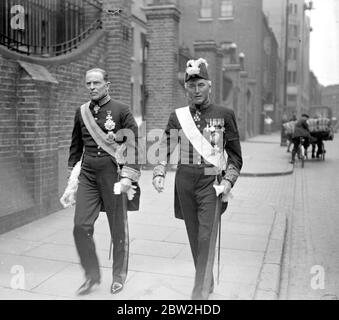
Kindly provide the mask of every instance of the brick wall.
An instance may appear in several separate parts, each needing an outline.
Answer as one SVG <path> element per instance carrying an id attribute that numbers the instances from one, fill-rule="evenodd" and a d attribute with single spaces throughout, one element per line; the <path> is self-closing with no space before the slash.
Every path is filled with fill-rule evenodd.
<path id="1" fill-rule="evenodd" d="M 105 56 L 105 62 L 106 68 L 110 75 L 110 80 L 112 83 L 112 90 L 117 99 L 124 102 L 129 105 L 131 104 L 131 61 L 130 59 L 132 52 L 131 19 L 131 0 L 105 0 L 103 3 L 103 10 L 107 9 L 118 8 L 122 9 L 122 13 L 118 15 L 111 15 L 103 14 L 103 26 L 107 33 L 106 51 L 110 53 Z"/>
<path id="2" fill-rule="evenodd" d="M 130 1 L 107 1 L 103 5 L 110 3 L 110 7 L 124 7 L 125 16 L 120 17 L 104 16 L 104 30 L 99 31 L 82 45 L 77 51 L 67 55 L 50 59 L 24 57 L 0 48 L 0 93 L 1 97 L 0 108 L 0 234 L 14 228 L 60 209 L 59 198 L 63 192 L 66 185 L 67 167 L 67 162 L 75 109 L 88 100 L 88 95 L 85 88 L 85 73 L 89 68 L 100 67 L 107 70 L 111 81 L 111 96 L 126 103 L 130 103 L 130 50 L 131 40 L 121 31 L 129 30 Z M 29 62 L 44 66 L 58 82 L 58 84 L 33 80 L 24 69 L 19 66 L 17 60 L 25 60 Z M 127 29 L 122 29 L 121 25 L 125 25 Z"/>
<path id="3" fill-rule="evenodd" d="M 177 107 L 178 99 L 177 97 L 180 84 L 178 80 L 178 55 L 179 51 L 178 38 L 178 26 L 180 14 L 175 5 L 159 5 L 155 6 L 151 6 L 146 9 L 147 23 L 147 39 L 149 43 L 148 56 L 146 68 L 146 88 L 148 95 L 145 119 L 147 123 L 147 130 L 158 128 L 164 129 L 170 114 Z"/>
<path id="4" fill-rule="evenodd" d="M 28 191 L 27 182 L 23 173 L 23 169 L 18 157 L 18 151 L 17 153 L 19 135 L 17 123 L 16 92 L 16 88 L 17 74 L 19 69 L 18 64 L 12 61 L 8 61 L 0 55 L 0 94 L 1 98 L 0 103 L 0 202 L 1 206 L 0 213 L 0 234 L 5 231 L 5 226 L 10 225 L 16 225 L 15 217 L 10 221 L 5 222 L 7 216 L 14 212 L 29 213 L 34 207 L 34 201 L 32 196 Z"/>

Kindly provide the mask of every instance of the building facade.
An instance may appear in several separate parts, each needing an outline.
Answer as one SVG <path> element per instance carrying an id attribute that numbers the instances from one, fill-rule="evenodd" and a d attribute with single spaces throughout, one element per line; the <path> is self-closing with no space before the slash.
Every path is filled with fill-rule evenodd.
<path id="1" fill-rule="evenodd" d="M 308 112 L 310 105 L 310 101 L 309 94 L 310 90 L 309 75 L 309 63 L 310 37 L 311 28 L 310 20 L 306 12 L 313 8 L 303 0 L 279 0 L 275 1 L 263 0 L 264 11 L 268 17 L 270 25 L 273 29 L 279 44 L 280 50 L 280 56 L 282 60 L 284 70 L 283 83 L 283 99 L 285 108 L 284 112 L 289 116 L 296 114 L 300 116 L 303 112 Z"/>
<path id="2" fill-rule="evenodd" d="M 273 103 L 275 109 L 275 102 L 281 98 L 276 96 L 276 88 L 271 88 L 269 82 L 279 74 L 276 69 L 279 65 L 276 54 L 278 45 L 266 22 L 262 9 L 262 0 L 219 1 L 205 0 L 198 1 L 192 0 L 179 1 L 178 7 L 181 13 L 180 28 L 180 45 L 188 47 L 191 53 L 196 57 L 203 53 L 211 59 L 212 74 L 215 85 L 213 94 L 217 102 L 234 109 L 238 115 L 237 119 L 240 126 L 244 128 L 244 136 L 246 137 L 258 134 L 263 132 L 263 118 L 264 106 Z M 235 85 L 232 73 L 234 72 L 236 64 L 242 64 L 243 70 L 247 73 L 245 95 L 245 112 L 238 111 L 239 105 L 234 94 L 239 88 Z M 226 94 L 232 86 L 234 90 L 231 95 Z M 273 87 L 278 82 L 273 79 Z"/>
<path id="3" fill-rule="evenodd" d="M 322 89 L 322 105 L 328 107 L 332 110 L 332 116 L 336 118 L 337 119 L 339 119 L 339 84 L 335 84 L 337 85 L 331 85 L 327 86 Z"/>
<path id="4" fill-rule="evenodd" d="M 309 95 L 310 99 L 310 107 L 319 106 L 323 105 L 322 104 L 322 90 L 323 88 L 318 81 L 318 80 L 314 73 L 311 70 L 310 75 L 310 87 L 309 85 L 310 91 Z"/>

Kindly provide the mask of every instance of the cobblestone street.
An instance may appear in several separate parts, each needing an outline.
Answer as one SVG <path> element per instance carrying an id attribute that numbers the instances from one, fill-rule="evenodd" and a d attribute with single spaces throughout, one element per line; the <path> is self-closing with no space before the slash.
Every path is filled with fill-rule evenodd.
<path id="1" fill-rule="evenodd" d="M 284 268 L 280 299 L 336 299 L 339 294 L 339 253 L 338 249 L 339 239 L 339 220 L 338 213 L 339 201 L 338 197 L 339 191 L 338 171 L 339 155 L 339 142 L 336 138 L 333 142 L 326 142 L 327 153 L 325 162 L 315 160 L 306 162 L 304 169 L 298 168 L 294 169 L 292 200 L 287 211 L 288 221 L 288 236 L 285 245 Z M 320 280 L 316 289 L 312 289 L 312 279 L 318 275 Z M 321 285 L 322 273 L 318 270 L 324 270 L 324 286 Z"/>
<path id="2" fill-rule="evenodd" d="M 280 299 L 284 300 L 291 299 L 336 299 L 339 294 L 339 253 L 338 249 L 339 239 L 339 217 L 337 213 L 339 206 L 339 201 L 338 197 L 339 191 L 338 169 L 339 157 L 338 139 L 326 143 L 327 152 L 325 162 L 317 160 L 307 160 L 304 169 L 300 168 L 300 164 L 296 164 L 293 175 L 255 178 L 249 177 L 242 177 L 238 182 L 235 195 L 240 195 L 246 192 L 246 196 L 263 202 L 286 214 L 288 221 L 287 235 L 284 250 L 282 279 L 280 287 Z M 325 268 L 324 288 L 319 283 L 319 288 L 315 290 L 311 287 L 313 277 L 322 274 L 317 273 L 317 266 Z M 286 161 L 289 161 L 290 153 L 286 153 Z"/>

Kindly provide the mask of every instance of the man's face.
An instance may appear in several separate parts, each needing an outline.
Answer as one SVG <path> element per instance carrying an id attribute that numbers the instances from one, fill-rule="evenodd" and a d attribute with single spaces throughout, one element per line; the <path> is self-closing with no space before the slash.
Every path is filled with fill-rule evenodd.
<path id="1" fill-rule="evenodd" d="M 105 81 L 102 73 L 97 71 L 91 71 L 86 74 L 86 86 L 89 91 L 90 96 L 91 100 L 97 101 L 104 97 L 104 96 L 108 94 L 109 84 L 110 83 Z"/>
<path id="2" fill-rule="evenodd" d="M 194 104 L 196 105 L 200 105 L 206 102 L 209 98 L 210 88 L 210 84 L 208 80 L 202 79 L 192 79 L 187 82 L 186 86 L 186 90 L 188 95 L 189 100 Z"/>

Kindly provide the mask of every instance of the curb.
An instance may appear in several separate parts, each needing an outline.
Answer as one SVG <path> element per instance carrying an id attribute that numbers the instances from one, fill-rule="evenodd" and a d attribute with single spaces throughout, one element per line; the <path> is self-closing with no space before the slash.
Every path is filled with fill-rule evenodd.
<path id="1" fill-rule="evenodd" d="M 282 172 L 278 172 L 260 173 L 241 173 L 240 176 L 245 177 L 266 177 L 283 176 L 293 174 L 294 170 L 293 167 L 292 169 L 287 171 Z"/>
<path id="2" fill-rule="evenodd" d="M 254 296 L 254 300 L 277 300 L 278 298 L 280 286 L 280 281 L 282 266 L 282 260 L 286 235 L 287 227 L 287 218 L 285 214 L 280 212 L 276 212 L 268 243 L 266 250 L 262 267 L 258 278 L 258 282 L 256 287 Z"/>

